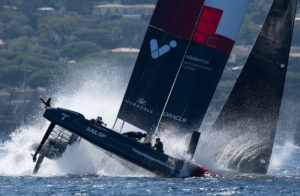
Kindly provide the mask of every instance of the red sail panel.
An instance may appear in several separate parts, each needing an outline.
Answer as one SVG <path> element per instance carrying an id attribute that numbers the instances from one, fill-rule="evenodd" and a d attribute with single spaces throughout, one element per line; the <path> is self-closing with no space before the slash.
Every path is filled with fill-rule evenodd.
<path id="1" fill-rule="evenodd" d="M 190 133 L 198 130 L 202 122 L 221 76 L 233 45 L 244 17 L 249 0 L 206 0 L 197 24 L 194 36 L 188 47 L 186 54 L 183 60 L 178 74 L 170 95 L 162 117 L 160 121 L 160 125 L 159 130 L 168 129 L 177 134 L 183 134 Z"/>
<path id="2" fill-rule="evenodd" d="M 192 40 L 196 42 L 225 53 L 230 54 L 232 48 L 234 44 L 234 41 L 228 38 L 221 35 L 218 35 L 216 32 L 222 16 L 223 12 L 223 10 L 207 6 L 204 6 L 203 10 L 201 15 Z"/>
<path id="3" fill-rule="evenodd" d="M 190 40 L 194 31 L 195 25 L 197 23 L 199 15 L 201 11 L 203 6 L 204 0 L 158 0 L 158 2 L 150 23 L 153 26 L 162 30 L 170 33 L 184 39 L 188 41 Z"/>

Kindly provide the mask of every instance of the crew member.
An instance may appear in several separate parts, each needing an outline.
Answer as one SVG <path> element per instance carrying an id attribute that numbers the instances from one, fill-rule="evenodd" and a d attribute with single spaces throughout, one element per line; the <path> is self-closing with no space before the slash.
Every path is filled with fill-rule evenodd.
<path id="1" fill-rule="evenodd" d="M 156 142 L 154 146 L 154 150 L 155 149 L 158 151 L 163 153 L 164 152 L 163 148 L 163 144 L 160 140 L 160 138 L 156 138 Z"/>
<path id="2" fill-rule="evenodd" d="M 90 126 L 93 126 L 96 122 L 96 120 L 95 119 L 91 119 L 90 122 Z"/>
<path id="3" fill-rule="evenodd" d="M 139 132 L 135 132 L 131 131 L 133 132 L 127 132 L 122 134 L 130 138 L 136 139 L 137 140 L 141 140 L 141 139 L 146 137 L 148 135 L 145 133 Z"/>
<path id="4" fill-rule="evenodd" d="M 96 122 L 95 120 L 96 123 L 101 125 L 102 126 L 106 126 L 107 124 L 102 121 L 102 117 L 98 116 L 100 117 L 97 117 Z"/>

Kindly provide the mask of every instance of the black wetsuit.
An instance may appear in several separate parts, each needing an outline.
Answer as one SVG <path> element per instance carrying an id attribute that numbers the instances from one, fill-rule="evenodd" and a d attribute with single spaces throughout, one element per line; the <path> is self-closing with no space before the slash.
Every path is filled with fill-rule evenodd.
<path id="1" fill-rule="evenodd" d="M 139 140 L 143 138 L 143 136 L 144 138 L 143 133 L 139 132 L 127 132 L 122 134 L 130 138 L 133 138 Z"/>
<path id="2" fill-rule="evenodd" d="M 97 123 L 97 124 L 102 126 L 106 126 L 106 125 L 102 120 L 98 120 L 92 119 L 90 121 L 90 125 L 92 126 Z"/>
<path id="3" fill-rule="evenodd" d="M 154 148 L 155 149 L 158 151 L 162 152 L 163 153 L 164 152 L 163 147 L 163 143 L 160 141 L 159 141 L 155 143 Z"/>

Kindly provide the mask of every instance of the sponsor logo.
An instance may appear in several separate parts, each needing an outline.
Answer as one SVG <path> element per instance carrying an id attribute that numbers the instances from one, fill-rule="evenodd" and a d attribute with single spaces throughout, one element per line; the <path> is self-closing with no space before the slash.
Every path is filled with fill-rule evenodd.
<path id="1" fill-rule="evenodd" d="M 183 63 L 183 68 L 191 71 L 195 71 L 199 70 L 199 69 L 208 71 L 212 71 L 213 70 L 209 67 L 210 63 L 210 60 L 203 59 L 190 55 L 186 55 L 186 56 Z"/>
<path id="2" fill-rule="evenodd" d="M 146 106 L 147 104 L 146 100 L 142 98 L 139 98 L 135 101 L 138 103 L 141 105 L 142 105 Z"/>
<path id="3" fill-rule="evenodd" d="M 281 64 L 281 66 L 280 66 L 282 69 L 286 67 L 285 64 Z"/>
<path id="4" fill-rule="evenodd" d="M 95 135 L 102 138 L 106 137 L 107 135 L 94 129 L 90 127 L 88 127 L 87 126 L 86 131 Z"/>
<path id="5" fill-rule="evenodd" d="M 172 49 L 170 48 L 175 48 L 177 46 L 177 42 L 174 40 L 170 41 L 170 43 L 168 44 L 166 44 L 160 47 L 158 47 L 158 43 L 156 39 L 152 39 L 150 42 L 151 57 L 154 59 L 156 59 L 163 55 L 167 53 Z"/>
<path id="6" fill-rule="evenodd" d="M 153 114 L 153 110 L 147 107 L 146 108 L 147 103 L 145 99 L 141 98 L 139 98 L 135 101 L 132 101 L 127 99 L 126 98 L 125 103 L 130 105 L 138 109 L 142 110 L 147 113 Z"/>
<path id="7" fill-rule="evenodd" d="M 208 60 L 203 59 L 190 55 L 186 55 L 185 59 L 186 58 L 188 60 L 189 60 L 199 63 L 209 65 L 210 63 L 210 61 Z"/>
<path id="8" fill-rule="evenodd" d="M 65 118 L 70 117 L 70 116 L 64 113 L 62 113 L 62 117 L 61 120 L 65 120 Z"/>
<path id="9" fill-rule="evenodd" d="M 172 170 L 176 169 L 175 168 L 164 162 L 154 158 L 154 157 L 151 156 L 138 150 L 135 148 L 133 148 L 132 151 L 137 154 L 147 159 L 155 162 Z"/>
<path id="10" fill-rule="evenodd" d="M 169 118 L 179 122 L 186 123 L 188 119 L 189 118 L 184 118 L 184 117 L 177 115 L 166 112 L 164 112 L 163 115 L 163 117 Z"/>

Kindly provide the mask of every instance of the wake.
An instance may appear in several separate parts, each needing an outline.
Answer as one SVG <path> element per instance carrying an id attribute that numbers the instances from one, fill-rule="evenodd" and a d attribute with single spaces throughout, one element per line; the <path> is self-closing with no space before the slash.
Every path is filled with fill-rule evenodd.
<path id="1" fill-rule="evenodd" d="M 255 157 L 263 147 L 262 143 L 258 143 L 248 135 L 247 137 L 243 135 L 235 140 L 233 140 L 225 134 L 218 133 L 216 134 L 212 133 L 203 131 L 199 143 L 195 156 L 196 161 L 202 165 L 206 166 L 209 170 L 214 171 L 221 174 L 239 174 L 238 170 L 231 169 L 231 164 L 236 162 L 240 163 L 245 160 L 251 160 L 251 157 Z M 284 142 L 279 142 L 274 144 L 271 158 L 270 163 L 268 169 L 267 175 L 278 176 L 300 176 L 300 169 L 299 165 L 300 159 L 300 147 L 299 147 L 291 141 L 287 140 Z M 218 146 L 226 146 L 226 148 L 221 148 Z M 242 157 L 241 159 L 237 159 L 237 157 Z M 216 162 L 216 156 L 218 157 Z M 225 143 L 226 145 L 222 145 Z"/>

